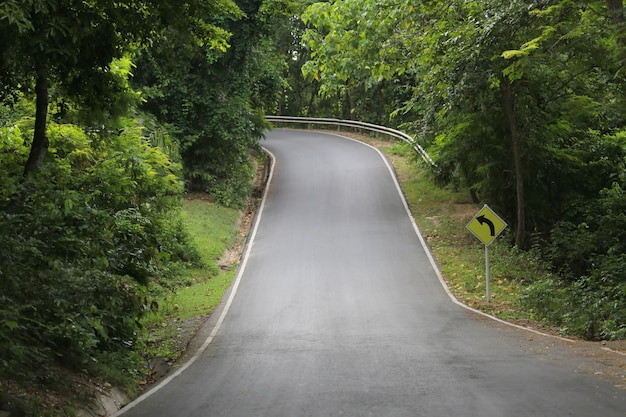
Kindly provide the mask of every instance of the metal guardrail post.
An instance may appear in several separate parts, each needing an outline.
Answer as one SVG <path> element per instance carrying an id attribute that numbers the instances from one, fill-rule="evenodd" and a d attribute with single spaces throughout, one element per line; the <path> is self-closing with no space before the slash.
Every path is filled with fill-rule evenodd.
<path id="1" fill-rule="evenodd" d="M 329 118 L 312 118 L 302 117 L 280 116 L 265 116 L 265 119 L 270 122 L 287 123 L 296 123 L 320 125 L 329 125 L 350 127 L 367 130 L 388 135 L 401 140 L 412 146 L 415 151 L 419 153 L 424 160 L 433 167 L 437 166 L 436 164 L 424 149 L 409 135 L 403 132 L 387 127 L 364 122 Z"/>

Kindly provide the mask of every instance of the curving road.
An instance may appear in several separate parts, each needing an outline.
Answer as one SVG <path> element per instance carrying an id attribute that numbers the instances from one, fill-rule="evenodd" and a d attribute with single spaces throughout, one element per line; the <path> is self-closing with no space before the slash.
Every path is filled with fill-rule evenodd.
<path id="1" fill-rule="evenodd" d="M 217 417 L 448 416 L 505 417 L 528 416 L 626 416 L 626 391 L 616 388 L 611 381 L 584 368 L 585 357 L 572 353 L 572 344 L 513 328 L 480 316 L 452 302 L 439 281 L 413 227 L 384 158 L 372 148 L 341 137 L 318 133 L 276 130 L 262 144 L 276 156 L 275 171 L 249 253 L 238 280 L 209 343 L 189 367 L 158 390 L 119 413 L 125 417 Z"/>

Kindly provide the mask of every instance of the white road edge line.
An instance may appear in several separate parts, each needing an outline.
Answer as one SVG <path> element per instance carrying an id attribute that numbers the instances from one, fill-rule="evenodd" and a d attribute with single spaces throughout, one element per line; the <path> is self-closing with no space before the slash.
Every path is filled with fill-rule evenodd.
<path id="1" fill-rule="evenodd" d="M 570 343 L 575 343 L 575 341 L 570 339 L 550 334 L 508 322 L 469 306 L 458 300 L 450 290 L 440 271 L 438 266 L 428 246 L 425 241 L 419 228 L 414 219 L 403 192 L 396 176 L 395 172 L 388 159 L 379 149 L 372 145 L 343 135 L 332 133 L 325 133 L 336 136 L 356 142 L 369 147 L 375 150 L 383 160 L 393 180 L 406 212 L 412 224 L 414 230 L 420 242 L 439 281 L 449 298 L 456 304 L 466 309 L 500 323 L 506 325 L 533 333 L 543 336 L 555 338 Z"/>
<path id="2" fill-rule="evenodd" d="M 121 416 L 127 411 L 133 408 L 157 392 L 191 366 L 205 351 L 218 333 L 225 318 L 231 306 L 238 289 L 242 276 L 245 271 L 249 257 L 258 229 L 264 209 L 269 189 L 273 178 L 275 165 L 275 156 L 268 150 L 263 148 L 266 153 L 271 157 L 271 166 L 260 206 L 250 238 L 237 275 L 228 299 L 214 327 L 209 335 L 202 345 L 195 353 L 192 357 L 173 373 L 162 380 L 157 385 L 134 400 L 110 416 L 113 417 Z"/>

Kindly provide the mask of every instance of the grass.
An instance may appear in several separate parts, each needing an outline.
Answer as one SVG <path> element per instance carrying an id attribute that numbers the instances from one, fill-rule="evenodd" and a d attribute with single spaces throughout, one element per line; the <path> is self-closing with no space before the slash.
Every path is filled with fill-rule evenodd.
<path id="1" fill-rule="evenodd" d="M 468 192 L 438 187 L 431 178 L 429 168 L 416 164 L 408 166 L 405 155 L 395 165 L 400 177 L 407 177 L 401 183 L 415 220 L 435 257 L 446 282 L 456 298 L 468 305 L 506 320 L 517 321 L 528 321 L 532 316 L 519 304 L 519 296 L 525 284 L 546 273 L 541 267 L 537 257 L 531 253 L 519 251 L 511 247 L 509 234 L 505 231 L 489 248 L 490 286 L 490 299 L 486 299 L 486 280 L 485 247 L 465 227 L 482 207 L 472 203 Z"/>
<path id="2" fill-rule="evenodd" d="M 192 236 L 194 242 L 204 262 L 209 263 L 216 261 L 221 257 L 226 249 L 231 247 L 236 242 L 237 236 L 236 226 L 240 219 L 240 212 L 236 209 L 222 207 L 198 197 L 191 196 L 185 200 L 183 205 L 185 225 L 187 229 Z"/>
<path id="3" fill-rule="evenodd" d="M 151 302 L 152 310 L 143 320 L 143 325 L 148 330 L 143 341 L 145 345 L 143 356 L 147 358 L 164 358 L 172 362 L 184 353 L 188 342 L 205 320 L 219 304 L 223 295 L 229 287 L 236 272 L 237 256 L 226 256 L 232 248 L 237 246 L 241 238 L 238 227 L 243 214 L 236 209 L 222 207 L 197 196 L 185 199 L 183 206 L 184 223 L 201 258 L 200 266 L 191 267 L 182 272 L 182 286 L 174 291 L 156 291 L 156 298 Z"/>

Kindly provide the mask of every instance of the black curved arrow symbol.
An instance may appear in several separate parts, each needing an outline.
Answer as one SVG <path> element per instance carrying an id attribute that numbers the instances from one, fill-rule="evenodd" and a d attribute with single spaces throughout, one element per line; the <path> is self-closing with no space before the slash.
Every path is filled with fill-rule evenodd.
<path id="1" fill-rule="evenodd" d="M 482 215 L 480 216 L 479 216 L 475 219 L 482 225 L 487 224 L 489 227 L 490 228 L 491 236 L 495 236 L 495 226 L 493 222 L 485 217 L 486 216 Z"/>

